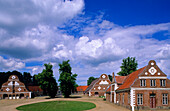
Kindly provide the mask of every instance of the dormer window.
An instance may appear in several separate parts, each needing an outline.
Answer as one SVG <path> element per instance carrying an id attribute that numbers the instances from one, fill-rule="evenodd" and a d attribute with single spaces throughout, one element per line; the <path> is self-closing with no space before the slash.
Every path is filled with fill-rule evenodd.
<path id="1" fill-rule="evenodd" d="M 140 82 L 140 86 L 146 86 L 146 80 L 145 79 L 141 79 Z"/>
<path id="2" fill-rule="evenodd" d="M 166 80 L 164 79 L 165 80 L 160 80 L 160 86 L 166 86 Z"/>
<path id="3" fill-rule="evenodd" d="M 157 80 L 154 79 L 150 80 L 150 86 L 156 86 L 156 81 Z"/>

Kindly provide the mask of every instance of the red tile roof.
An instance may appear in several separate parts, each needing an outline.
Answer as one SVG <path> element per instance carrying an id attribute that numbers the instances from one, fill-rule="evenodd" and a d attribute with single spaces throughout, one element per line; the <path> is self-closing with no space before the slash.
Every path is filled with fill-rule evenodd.
<path id="1" fill-rule="evenodd" d="M 38 86 L 28 86 L 27 88 L 28 90 L 33 92 L 34 91 L 44 91 Z"/>
<path id="2" fill-rule="evenodd" d="M 128 75 L 126 79 L 124 81 L 123 85 L 122 85 L 116 90 L 120 90 L 130 88 L 130 87 L 136 79 L 137 77 L 138 79 L 138 76 L 141 72 L 142 74 L 142 72 L 146 67 L 146 66 Z"/>
<path id="3" fill-rule="evenodd" d="M 77 91 L 84 91 L 89 87 L 87 86 L 79 86 L 75 89 L 77 89 Z"/>
<path id="4" fill-rule="evenodd" d="M 123 84 L 124 81 L 127 76 L 115 76 L 116 82 L 119 84 Z"/>

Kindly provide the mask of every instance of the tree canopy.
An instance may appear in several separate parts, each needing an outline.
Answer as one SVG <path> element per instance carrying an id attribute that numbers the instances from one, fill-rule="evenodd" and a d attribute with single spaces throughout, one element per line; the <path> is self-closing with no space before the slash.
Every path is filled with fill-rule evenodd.
<path id="1" fill-rule="evenodd" d="M 112 76 L 110 75 L 108 75 L 110 81 L 112 82 Z"/>
<path id="2" fill-rule="evenodd" d="M 41 74 L 40 72 L 37 76 L 36 74 L 35 77 L 38 82 L 38 83 L 43 90 L 43 91 L 47 93 L 47 96 L 48 94 L 51 98 L 55 97 L 56 93 L 57 95 L 58 86 L 57 88 L 57 83 L 54 77 L 52 68 L 53 67 L 50 63 L 48 64 L 44 64 L 45 68 L 45 70 L 44 68 Z"/>
<path id="3" fill-rule="evenodd" d="M 98 78 L 96 78 L 92 76 L 90 77 L 89 77 L 87 81 L 87 85 L 90 85 L 93 81 L 97 79 Z"/>
<path id="4" fill-rule="evenodd" d="M 133 72 L 137 70 L 138 63 L 137 62 L 135 58 L 136 57 L 129 57 L 124 59 L 123 58 L 122 65 L 121 67 L 120 65 L 121 71 L 117 73 L 118 75 L 122 76 L 126 76 Z"/>
<path id="5" fill-rule="evenodd" d="M 65 61 L 64 61 L 60 64 L 59 65 L 60 69 L 59 67 L 59 72 L 60 76 L 58 81 L 60 82 L 60 89 L 63 94 L 65 98 L 70 97 L 68 96 L 72 93 L 71 92 L 75 91 L 77 84 L 76 85 L 76 80 L 77 74 L 72 74 L 71 69 L 72 71 L 72 69 L 69 63 L 69 60 Z"/>

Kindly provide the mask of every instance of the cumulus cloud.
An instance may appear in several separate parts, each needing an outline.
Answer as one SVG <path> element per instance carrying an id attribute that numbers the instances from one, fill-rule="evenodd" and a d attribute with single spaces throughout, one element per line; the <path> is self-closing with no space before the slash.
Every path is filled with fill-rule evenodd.
<path id="1" fill-rule="evenodd" d="M 70 62 L 73 68 L 73 73 L 79 74 L 79 82 L 84 83 L 87 79 L 87 77 L 92 76 L 98 77 L 103 73 L 110 74 L 113 72 L 117 73 L 120 70 L 121 60 L 129 56 L 136 57 L 139 64 L 139 68 L 147 65 L 148 61 L 154 58 L 158 63 L 163 71 L 168 74 L 169 70 L 169 66 L 170 50 L 170 39 L 163 40 L 159 40 L 153 37 L 154 34 L 163 31 L 170 32 L 170 23 L 153 24 L 149 25 L 125 26 L 120 26 L 109 21 L 104 19 L 102 14 L 93 18 L 89 17 L 79 16 L 76 15 L 83 13 L 84 4 L 84 0 L 65 0 L 65 2 L 62 0 L 51 0 L 47 1 L 37 0 L 13 0 L 15 1 L 6 0 L 4 1 L 0 1 L 0 38 L 1 42 L 0 47 L 0 55 L 5 55 L 11 59 L 5 59 L 2 57 L 0 57 L 0 62 L 2 69 L 19 69 L 25 67 L 25 63 L 19 61 L 23 60 L 24 62 L 37 61 L 42 61 L 43 63 L 47 63 L 51 62 L 55 64 L 55 76 L 58 77 L 58 69 L 56 65 L 57 64 L 64 60 L 71 60 Z M 38 73 L 42 71 L 43 67 L 41 66 L 33 66 L 31 67 L 27 67 L 33 74 Z M 164 33 L 164 35 L 168 35 Z"/>
<path id="2" fill-rule="evenodd" d="M 75 47 L 77 56 L 82 59 L 89 64 L 95 65 L 99 65 L 100 63 L 104 63 L 110 61 L 118 60 L 119 59 L 124 55 L 126 54 L 126 50 L 123 49 L 118 46 L 112 38 L 107 38 L 104 40 L 98 39 L 90 41 L 88 37 L 80 37 L 78 42 Z"/>
<path id="3" fill-rule="evenodd" d="M 25 67 L 25 63 L 24 62 L 20 62 L 18 59 L 18 61 L 10 58 L 11 59 L 6 59 L 1 56 L 0 57 L 0 70 L 4 70 L 5 71 L 10 70 L 21 69 Z"/>
<path id="4" fill-rule="evenodd" d="M 26 28 L 35 26 L 40 23 L 43 24 L 54 25 L 58 25 L 68 20 L 81 13 L 84 7 L 84 1 L 82 0 L 75 0 L 71 1 L 65 0 L 67 1 L 61 0 L 50 0 L 46 1 L 38 0 L 17 0 L 9 1 L 11 0 L 7 0 L 3 1 L 0 1 L 0 26 L 6 29 L 13 34 L 17 34 L 20 30 L 22 30 Z"/>

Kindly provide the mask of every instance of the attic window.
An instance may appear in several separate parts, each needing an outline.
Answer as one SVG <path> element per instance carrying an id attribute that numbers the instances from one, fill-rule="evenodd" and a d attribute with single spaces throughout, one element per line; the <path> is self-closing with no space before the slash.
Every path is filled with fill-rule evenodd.
<path id="1" fill-rule="evenodd" d="M 154 80 L 150 80 L 150 86 L 156 86 L 156 81 Z"/>
<path id="2" fill-rule="evenodd" d="M 166 80 L 160 80 L 160 85 L 162 86 L 166 86 Z"/>
<path id="3" fill-rule="evenodd" d="M 141 79 L 140 82 L 140 86 L 146 86 L 146 80 L 145 79 Z"/>

